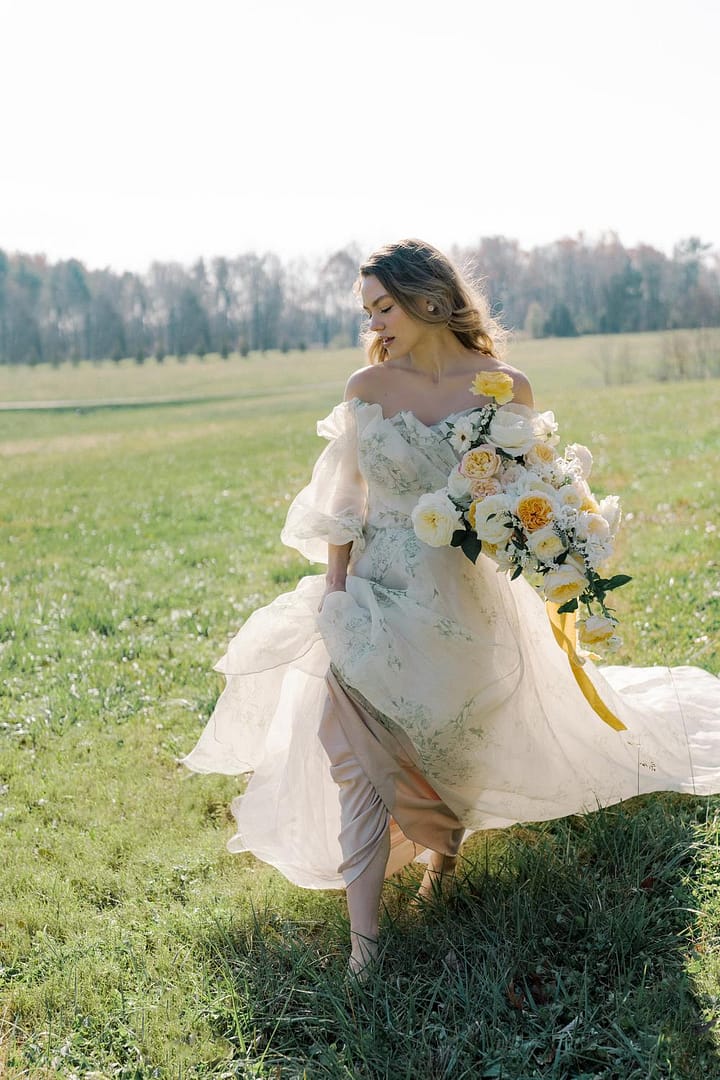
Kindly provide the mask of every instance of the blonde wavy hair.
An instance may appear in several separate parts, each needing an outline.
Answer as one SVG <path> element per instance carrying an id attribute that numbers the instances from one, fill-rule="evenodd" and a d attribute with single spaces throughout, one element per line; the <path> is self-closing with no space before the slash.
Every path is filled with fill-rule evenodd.
<path id="1" fill-rule="evenodd" d="M 447 326 L 464 346 L 485 355 L 499 358 L 506 333 L 490 314 L 488 302 L 478 285 L 464 276 L 444 254 L 429 244 L 417 239 L 407 239 L 381 247 L 360 266 L 354 292 L 359 293 L 364 278 L 375 275 L 387 292 L 406 314 L 428 325 Z M 387 352 L 377 335 L 366 328 L 360 336 L 371 364 L 383 362 L 387 357 Z M 428 312 L 428 301 L 435 310 Z"/>

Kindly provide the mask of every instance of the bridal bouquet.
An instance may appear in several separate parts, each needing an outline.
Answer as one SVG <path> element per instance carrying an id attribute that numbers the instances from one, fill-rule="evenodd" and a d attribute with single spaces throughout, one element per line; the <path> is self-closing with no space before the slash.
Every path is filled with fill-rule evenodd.
<path id="1" fill-rule="evenodd" d="M 499 569 L 511 571 L 513 579 L 523 573 L 548 601 L 558 605 L 558 613 L 575 612 L 581 603 L 586 611 L 578 621 L 579 642 L 585 647 L 620 644 L 615 629 L 617 622 L 605 602 L 607 593 L 631 580 L 624 573 L 605 577 L 621 515 L 618 497 L 610 494 L 598 502 L 587 485 L 593 458 L 588 448 L 575 443 L 558 452 L 558 427 L 552 412 L 540 412 L 513 402 L 513 379 L 503 372 L 479 372 L 471 388 L 474 394 L 492 398 L 492 402 L 446 423 L 446 437 L 460 458 L 442 489 L 422 496 L 411 515 L 417 537 L 431 546 L 458 546 L 474 563 L 481 551 L 495 561 Z"/>

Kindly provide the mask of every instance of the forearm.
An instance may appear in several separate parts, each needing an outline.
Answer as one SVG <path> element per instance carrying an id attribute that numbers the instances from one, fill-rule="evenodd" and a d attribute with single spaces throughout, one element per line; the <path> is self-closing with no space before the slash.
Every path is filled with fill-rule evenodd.
<path id="1" fill-rule="evenodd" d="M 326 577 L 327 584 L 332 587 L 344 587 L 347 575 L 347 570 L 352 546 L 352 542 L 339 546 L 331 544 L 328 545 L 328 567 Z"/>

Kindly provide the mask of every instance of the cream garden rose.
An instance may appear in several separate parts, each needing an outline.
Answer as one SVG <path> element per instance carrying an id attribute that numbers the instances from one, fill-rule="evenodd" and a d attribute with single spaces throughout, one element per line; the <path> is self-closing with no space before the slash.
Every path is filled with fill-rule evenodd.
<path id="1" fill-rule="evenodd" d="M 560 605 L 578 597 L 584 592 L 587 585 L 587 577 L 568 561 L 557 569 L 549 571 L 545 577 L 544 587 L 546 598 L 553 603 Z"/>
<path id="2" fill-rule="evenodd" d="M 530 533 L 527 539 L 527 544 L 530 551 L 543 563 L 551 562 L 566 549 L 563 542 L 551 525 Z"/>
<path id="3" fill-rule="evenodd" d="M 509 402 L 513 399 L 513 380 L 507 373 L 496 371 L 481 371 L 475 376 L 471 388 L 472 393 L 479 396 L 493 397 L 500 406 Z"/>
<path id="4" fill-rule="evenodd" d="M 616 621 L 605 616 L 592 615 L 577 623 L 579 642 L 585 647 L 606 644 L 615 634 Z"/>
<path id="5" fill-rule="evenodd" d="M 498 494 L 502 491 L 501 484 L 493 477 L 488 478 L 471 481 L 471 495 L 474 500 L 481 500 L 491 495 Z"/>
<path id="6" fill-rule="evenodd" d="M 487 444 L 482 444 L 464 454 L 459 467 L 461 473 L 471 481 L 489 478 L 496 473 L 500 464 L 500 459 L 493 447 Z"/>
<path id="7" fill-rule="evenodd" d="M 495 494 L 473 502 L 470 509 L 472 526 L 481 540 L 504 546 L 507 541 L 509 530 L 508 526 L 510 519 L 508 501 L 504 494 Z"/>
<path id="8" fill-rule="evenodd" d="M 557 457 L 557 453 L 550 443 L 544 442 L 532 446 L 525 456 L 525 461 L 528 466 L 536 466 L 542 468 L 551 466 Z"/>
<path id="9" fill-rule="evenodd" d="M 461 521 L 461 514 L 443 491 L 438 491 L 421 496 L 411 515 L 414 530 L 419 539 L 431 546 L 440 547 L 449 545 L 453 534 Z"/>
<path id="10" fill-rule="evenodd" d="M 584 480 L 580 479 L 569 483 L 565 483 L 558 489 L 556 497 L 558 501 L 559 505 L 571 507 L 579 511 L 590 494 L 589 489 Z"/>
<path id="11" fill-rule="evenodd" d="M 604 541 L 609 538 L 610 534 L 609 526 L 607 521 L 601 514 L 585 511 L 581 511 L 578 516 L 577 525 L 577 534 L 582 539 L 591 539 L 597 541 Z"/>
<path id="12" fill-rule="evenodd" d="M 554 511 L 552 503 L 548 497 L 541 492 L 530 491 L 518 499 L 515 508 L 515 512 L 526 532 L 531 533 L 547 526 L 554 520 Z"/>

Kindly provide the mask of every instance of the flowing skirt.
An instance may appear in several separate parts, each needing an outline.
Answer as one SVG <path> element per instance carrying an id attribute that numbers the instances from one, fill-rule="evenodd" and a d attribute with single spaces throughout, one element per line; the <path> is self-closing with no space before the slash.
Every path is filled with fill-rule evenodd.
<path id="1" fill-rule="evenodd" d="M 310 577 L 247 620 L 216 667 L 228 680 L 211 718 L 185 764 L 197 772 L 252 773 L 245 793 L 232 802 L 238 831 L 228 844 L 230 851 L 251 851 L 301 887 L 343 888 L 363 871 L 389 825 L 391 832 L 390 874 L 429 849 L 455 855 L 466 832 L 590 811 L 645 792 L 667 790 L 701 794 L 720 792 L 720 680 L 698 668 L 585 667 L 594 688 L 628 730 L 614 732 L 589 706 L 552 635 L 542 602 L 523 578 L 511 583 L 483 558 L 474 569 L 486 604 L 479 606 L 468 592 L 462 613 L 465 641 L 442 624 L 431 640 L 421 612 L 406 608 L 407 599 L 360 576 L 348 576 L 347 592 L 331 594 L 318 617 L 325 577 Z M 406 707 L 408 701 L 436 703 L 429 711 Z M 389 636 L 395 645 L 390 655 L 385 647 Z"/>

